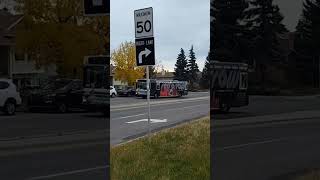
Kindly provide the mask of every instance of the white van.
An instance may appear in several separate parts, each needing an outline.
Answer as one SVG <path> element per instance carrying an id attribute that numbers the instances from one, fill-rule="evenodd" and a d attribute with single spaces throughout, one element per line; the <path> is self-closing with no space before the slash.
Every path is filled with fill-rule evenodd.
<path id="1" fill-rule="evenodd" d="M 14 115 L 16 111 L 16 107 L 20 105 L 21 105 L 21 98 L 19 92 L 17 92 L 17 87 L 13 84 L 12 80 L 8 79 L 0 79 L 0 108 L 5 114 L 10 115 Z"/>

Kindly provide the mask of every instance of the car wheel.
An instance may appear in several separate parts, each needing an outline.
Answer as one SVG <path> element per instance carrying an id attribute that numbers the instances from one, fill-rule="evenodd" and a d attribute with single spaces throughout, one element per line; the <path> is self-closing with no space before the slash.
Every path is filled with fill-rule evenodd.
<path id="1" fill-rule="evenodd" d="M 6 103 L 4 107 L 4 110 L 5 114 L 10 115 L 14 115 L 16 111 L 16 105 L 13 101 L 10 101 L 6 102 Z"/>
<path id="2" fill-rule="evenodd" d="M 66 113 L 68 110 L 68 108 L 66 104 L 64 103 L 59 103 L 58 106 L 58 112 L 61 113 Z"/>

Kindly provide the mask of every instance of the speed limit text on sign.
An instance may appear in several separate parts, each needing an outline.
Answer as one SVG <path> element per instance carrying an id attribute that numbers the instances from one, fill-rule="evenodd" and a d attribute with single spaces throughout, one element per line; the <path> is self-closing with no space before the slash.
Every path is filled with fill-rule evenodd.
<path id="1" fill-rule="evenodd" d="M 135 27 L 135 35 L 136 39 L 149 37 L 153 37 L 153 8 L 151 7 L 149 8 L 142 9 L 136 10 L 134 11 Z"/>

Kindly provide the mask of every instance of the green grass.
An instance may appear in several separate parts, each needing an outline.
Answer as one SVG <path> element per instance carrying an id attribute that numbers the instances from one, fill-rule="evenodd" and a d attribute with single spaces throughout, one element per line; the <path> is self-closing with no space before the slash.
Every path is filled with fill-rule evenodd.
<path id="1" fill-rule="evenodd" d="M 293 180 L 320 180 L 320 171 L 318 170 L 314 170 L 304 175 L 299 176 Z"/>
<path id="2" fill-rule="evenodd" d="M 133 180 L 196 180 L 210 180 L 210 126 L 209 118 L 204 118 L 172 129 L 168 129 L 152 135 L 150 141 L 146 138 L 144 138 L 122 145 L 111 148 L 111 179 L 118 180 L 124 180 L 128 179 Z"/>

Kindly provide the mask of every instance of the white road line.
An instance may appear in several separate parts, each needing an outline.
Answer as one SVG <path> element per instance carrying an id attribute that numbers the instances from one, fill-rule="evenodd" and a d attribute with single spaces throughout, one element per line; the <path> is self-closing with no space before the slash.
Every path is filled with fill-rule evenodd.
<path id="1" fill-rule="evenodd" d="M 133 117 L 136 117 L 146 115 L 144 112 L 143 114 L 139 114 L 135 115 L 127 116 L 117 118 L 113 118 L 110 120 L 114 120 L 125 119 Z"/>
<path id="2" fill-rule="evenodd" d="M 150 102 L 151 106 L 157 106 L 171 104 L 181 103 L 188 102 L 195 102 L 204 100 L 209 99 L 209 96 L 204 96 L 206 97 L 201 97 L 186 99 L 172 100 L 156 101 Z M 146 101 L 144 104 L 144 102 L 142 103 L 138 103 L 125 105 L 115 106 L 111 105 L 110 107 L 110 111 L 116 111 L 132 109 L 139 108 L 146 106 Z"/>
<path id="3" fill-rule="evenodd" d="M 167 122 L 167 119 L 150 119 L 151 123 L 162 123 Z M 143 119 L 139 120 L 127 122 L 125 123 L 129 124 L 141 122 L 148 122 L 148 119 Z"/>
<path id="4" fill-rule="evenodd" d="M 53 178 L 61 176 L 63 176 L 75 174 L 83 173 L 96 170 L 105 169 L 109 167 L 110 166 L 107 165 L 103 166 L 96 166 L 98 167 L 84 169 L 71 171 L 66 172 L 58 173 L 53 174 L 44 176 L 34 177 L 33 177 L 26 180 L 37 180 Z"/>
<path id="5" fill-rule="evenodd" d="M 250 143 L 243 144 L 237 145 L 228 146 L 215 149 L 217 150 L 215 151 L 220 151 L 229 150 L 241 148 L 247 147 L 248 146 L 259 145 L 271 143 L 285 141 L 283 140 L 288 140 L 288 138 L 279 138 L 281 139 L 276 139 L 263 141 Z"/>
<path id="6" fill-rule="evenodd" d="M 197 107 L 203 106 L 202 104 L 200 105 L 186 106 L 187 107 L 178 108 L 163 110 L 162 112 L 172 111 L 183 110 L 189 109 Z M 147 114 L 145 113 L 141 114 L 139 114 L 127 116 L 114 118 L 111 118 L 111 120 L 115 120 L 126 119 L 134 117 L 137 117 L 142 116 Z"/>

